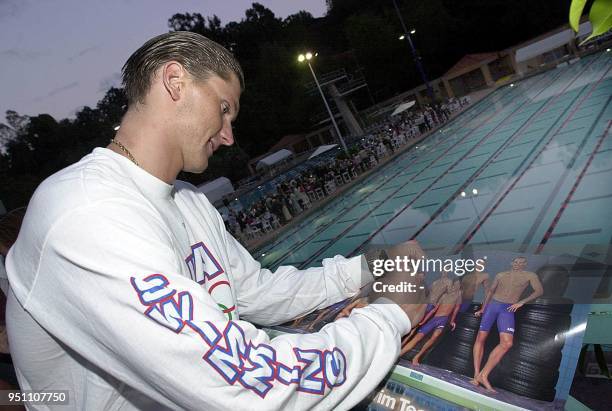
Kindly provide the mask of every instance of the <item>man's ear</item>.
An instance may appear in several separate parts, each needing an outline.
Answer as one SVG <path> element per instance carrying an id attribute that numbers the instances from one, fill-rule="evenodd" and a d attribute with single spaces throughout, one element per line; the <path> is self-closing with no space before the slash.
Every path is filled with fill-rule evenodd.
<path id="1" fill-rule="evenodd" d="M 187 73 L 183 66 L 179 62 L 172 61 L 165 64 L 162 69 L 162 81 L 167 92 L 174 101 L 178 101 L 184 93 L 185 89 Z"/>

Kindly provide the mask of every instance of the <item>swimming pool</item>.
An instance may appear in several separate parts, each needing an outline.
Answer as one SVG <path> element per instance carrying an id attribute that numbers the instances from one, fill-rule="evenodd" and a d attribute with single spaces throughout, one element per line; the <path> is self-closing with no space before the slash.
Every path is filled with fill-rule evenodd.
<path id="1" fill-rule="evenodd" d="M 255 255 L 264 267 L 274 268 L 280 265 L 293 265 L 303 268 L 320 264 L 321 259 L 337 255 L 357 255 L 369 244 L 393 244 L 413 238 L 418 239 L 430 256 L 455 254 L 468 245 L 478 249 L 501 249 L 518 252 L 549 253 L 569 252 L 578 255 L 587 244 L 609 246 L 612 236 L 612 134 L 609 129 L 612 123 L 612 53 L 604 52 L 583 58 L 576 63 L 551 70 L 497 90 L 475 104 L 435 133 L 393 160 L 269 244 L 256 251 Z M 605 253 L 592 252 L 591 258 L 604 259 Z"/>

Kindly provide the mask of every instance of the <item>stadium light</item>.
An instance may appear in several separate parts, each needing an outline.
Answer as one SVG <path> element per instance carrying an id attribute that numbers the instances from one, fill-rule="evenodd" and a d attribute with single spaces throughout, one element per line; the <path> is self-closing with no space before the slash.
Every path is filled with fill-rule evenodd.
<path id="1" fill-rule="evenodd" d="M 460 197 L 466 197 L 466 194 L 463 190 L 460 195 L 462 196 Z"/>
<path id="2" fill-rule="evenodd" d="M 405 35 L 401 35 L 397 38 L 400 40 L 404 40 L 405 39 Z"/>
<path id="3" fill-rule="evenodd" d="M 330 108 L 324 94 L 314 70 L 310 62 L 310 61 L 314 56 L 318 56 L 318 53 L 307 52 L 304 54 L 300 54 L 298 57 L 298 62 L 302 63 L 302 62 L 306 61 L 322 98 L 326 108 L 336 132 L 344 150 L 345 154 L 350 158 L 349 154 L 348 149 L 337 124 Z"/>
<path id="4" fill-rule="evenodd" d="M 473 195 L 477 195 L 478 193 L 478 191 L 475 187 L 472 191 Z"/>
<path id="5" fill-rule="evenodd" d="M 423 68 L 419 57 L 411 39 L 410 34 L 415 34 L 417 30 L 413 29 L 409 31 L 406 27 L 398 6 L 396 0 L 393 0 L 394 7 L 397 15 L 400 21 L 403 32 L 403 36 L 400 36 L 400 40 L 403 40 L 403 38 L 407 38 L 412 55 L 418 70 L 420 74 L 423 81 L 427 88 L 427 92 L 430 98 L 432 103 L 435 101 L 434 94 L 425 72 Z"/>

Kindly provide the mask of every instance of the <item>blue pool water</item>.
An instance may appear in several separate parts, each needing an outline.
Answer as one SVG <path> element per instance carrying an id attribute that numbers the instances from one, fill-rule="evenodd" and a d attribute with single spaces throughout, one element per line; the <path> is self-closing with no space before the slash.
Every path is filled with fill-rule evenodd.
<path id="1" fill-rule="evenodd" d="M 265 267 L 274 268 L 280 265 L 293 265 L 303 268 L 320 264 L 321 259 L 335 255 L 356 255 L 370 244 L 393 244 L 413 238 L 418 239 L 430 256 L 455 254 L 469 244 L 476 249 L 501 249 L 520 252 L 557 254 L 561 252 L 580 254 L 586 244 L 609 246 L 612 236 L 612 148 L 612 104 L 612 53 L 605 52 L 583 58 L 574 64 L 551 70 L 497 90 L 475 104 L 440 130 L 375 172 L 330 203 L 256 252 L 255 256 Z M 593 252 L 591 258 L 604 259 L 604 253 Z"/>

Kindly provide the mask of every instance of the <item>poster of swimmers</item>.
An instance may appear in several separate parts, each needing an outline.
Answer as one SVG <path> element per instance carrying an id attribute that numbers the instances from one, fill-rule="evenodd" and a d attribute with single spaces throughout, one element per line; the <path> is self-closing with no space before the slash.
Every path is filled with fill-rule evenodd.
<path id="1" fill-rule="evenodd" d="M 509 409 L 561 410 L 569 393 L 581 346 L 592 296 L 600 284 L 605 267 L 586 258 L 520 254 L 501 251 L 483 253 L 470 253 L 443 258 L 442 262 L 451 260 L 456 263 L 451 271 L 448 266 L 425 267 L 425 284 L 428 305 L 424 317 L 402 341 L 402 353 L 395 372 L 357 408 L 374 410 L 487 409 L 500 409 L 502 403 Z M 357 307 L 369 287 L 365 287 L 362 294 L 278 327 L 283 332 L 315 332 L 342 315 L 343 309 L 353 303 Z M 467 270 L 461 268 L 465 259 L 474 261 Z M 440 391 L 441 386 L 451 387 Z"/>

